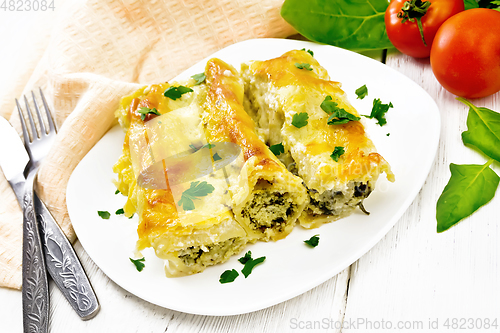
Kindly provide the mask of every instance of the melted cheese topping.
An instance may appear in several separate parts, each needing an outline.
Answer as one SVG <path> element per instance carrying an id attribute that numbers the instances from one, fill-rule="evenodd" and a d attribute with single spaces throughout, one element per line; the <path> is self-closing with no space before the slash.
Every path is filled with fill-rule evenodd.
<path id="1" fill-rule="evenodd" d="M 345 93 L 338 82 L 330 81 L 326 72 L 309 53 L 302 51 L 290 51 L 280 57 L 265 61 L 255 61 L 241 67 L 250 83 L 265 93 L 258 102 L 266 112 L 253 116 L 259 120 L 259 126 L 267 129 L 267 135 L 263 135 L 270 145 L 283 142 L 293 159 L 297 164 L 299 174 L 309 188 L 320 192 L 341 186 L 354 179 L 365 181 L 376 177 L 384 170 L 392 181 L 393 176 L 387 163 L 375 150 L 373 143 L 366 135 L 362 122 L 354 121 L 340 125 L 327 125 L 329 115 L 319 107 L 327 96 L 331 96 L 333 101 L 348 112 L 359 117 L 358 112 L 348 101 Z M 292 125 L 293 115 L 306 111 L 309 117 L 307 126 L 299 128 Z M 336 146 L 344 147 L 345 152 L 336 163 L 330 156 Z M 307 63 L 311 65 L 312 71 L 297 68 L 297 63 Z M 270 118 L 279 118 L 283 119 L 279 127 L 272 123 Z"/>
<path id="2" fill-rule="evenodd" d="M 225 63 L 218 59 L 213 59 L 208 62 L 206 69 L 206 75 L 209 86 L 207 104 L 207 108 L 217 111 L 210 111 L 205 113 L 204 120 L 210 142 L 218 142 L 229 141 L 237 144 L 243 149 L 245 161 L 255 155 L 259 161 L 259 165 L 272 169 L 281 170 L 281 167 L 275 156 L 271 153 L 266 145 L 260 140 L 255 131 L 255 125 L 252 119 L 243 109 L 243 85 L 236 70 Z"/>
<path id="3" fill-rule="evenodd" d="M 247 234 L 234 220 L 229 208 L 230 198 L 227 193 L 227 187 L 224 173 L 220 170 L 204 173 L 192 179 L 198 181 L 205 181 L 214 187 L 213 193 L 195 199 L 196 210 L 186 211 L 179 206 L 182 193 L 190 187 L 190 182 L 176 182 L 176 173 L 181 174 L 191 167 L 195 172 L 201 163 L 179 159 L 178 163 L 165 168 L 165 159 L 191 149 L 190 144 L 196 143 L 200 146 L 207 143 L 201 123 L 202 105 L 206 98 L 206 85 L 193 86 L 191 82 L 183 83 L 195 92 L 185 94 L 179 99 L 173 100 L 162 95 L 170 85 L 166 83 L 142 88 L 130 96 L 123 98 L 117 116 L 123 127 L 127 129 L 123 150 L 123 154 L 114 169 L 118 174 L 120 191 L 129 197 L 124 209 L 127 217 L 136 212 L 139 216 L 138 237 L 138 249 L 153 246 L 159 257 L 165 257 L 166 253 L 189 246 L 198 246 L 210 242 L 218 242 L 237 237 L 243 237 Z M 153 188 L 138 186 L 137 181 L 147 171 L 156 165 L 160 165 L 160 176 Z M 147 115 L 145 121 L 141 120 L 141 115 L 138 111 L 141 107 L 156 108 L 162 116 Z M 204 149 L 198 154 L 189 154 L 195 158 L 210 158 L 209 149 Z M 211 168 L 213 161 L 208 159 Z"/>

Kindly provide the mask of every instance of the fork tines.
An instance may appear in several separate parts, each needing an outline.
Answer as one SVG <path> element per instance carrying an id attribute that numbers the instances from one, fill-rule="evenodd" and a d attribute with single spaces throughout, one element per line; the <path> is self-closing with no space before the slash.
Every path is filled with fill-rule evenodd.
<path id="1" fill-rule="evenodd" d="M 21 122 L 23 133 L 25 139 L 25 144 L 32 142 L 37 138 L 40 139 L 42 135 L 46 135 L 51 132 L 55 130 L 54 121 L 44 95 L 40 87 L 39 89 L 42 102 L 45 110 L 47 127 L 44 121 L 38 105 L 37 100 L 33 91 L 31 91 L 33 102 L 34 107 L 37 115 L 37 119 L 33 119 L 32 112 L 28 101 L 25 95 L 24 98 L 26 110 L 31 129 L 31 133 L 28 131 L 23 113 L 24 113 L 17 99 L 15 99 Z M 37 130 L 37 122 L 40 129 L 40 131 Z M 26 139 L 29 139 L 28 142 L 26 142 Z"/>

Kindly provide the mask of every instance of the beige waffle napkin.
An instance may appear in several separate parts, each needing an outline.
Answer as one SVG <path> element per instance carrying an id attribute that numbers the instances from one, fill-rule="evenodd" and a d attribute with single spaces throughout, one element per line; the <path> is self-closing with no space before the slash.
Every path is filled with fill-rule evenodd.
<path id="1" fill-rule="evenodd" d="M 14 110 L 13 100 L 36 87 L 42 87 L 56 117 L 56 122 L 59 126 L 57 141 L 40 168 L 38 179 L 38 193 L 72 242 L 76 239 L 67 213 L 65 197 L 67 181 L 77 164 L 114 123 L 113 111 L 117 108 L 121 96 L 128 94 L 141 85 L 157 82 L 167 81 L 201 59 L 226 46 L 247 39 L 261 37 L 287 37 L 295 32 L 280 16 L 278 12 L 284 0 L 165 0 L 161 1 L 105 0 L 91 0 L 62 4 L 45 47 L 39 50 L 40 60 L 20 76 L 22 83 L 16 82 L 15 87 L 23 87 L 21 91 L 8 91 L 10 96 L 0 92 L 0 114 L 9 120 L 20 133 L 19 119 Z M 21 289 L 21 278 L 22 214 L 12 191 L 4 176 L 0 173 L 0 286 Z"/>

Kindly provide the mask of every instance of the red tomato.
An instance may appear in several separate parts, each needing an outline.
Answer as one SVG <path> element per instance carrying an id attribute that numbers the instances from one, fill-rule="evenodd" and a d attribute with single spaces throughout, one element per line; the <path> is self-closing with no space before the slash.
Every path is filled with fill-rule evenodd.
<path id="1" fill-rule="evenodd" d="M 431 46 L 438 28 L 450 17 L 464 10 L 464 0 L 432 0 L 430 6 L 425 14 L 421 19 L 423 33 L 427 46 L 423 43 L 416 19 L 412 23 L 409 19 L 405 23 L 401 23 L 401 18 L 398 18 L 398 14 L 401 10 L 405 2 L 412 2 L 405 0 L 393 0 L 389 5 L 385 13 L 385 23 L 388 36 L 393 45 L 400 51 L 405 54 L 418 58 L 422 58 L 429 57 L 431 50 Z M 424 3 L 428 1 L 420 1 Z M 418 0 L 414 2 L 421 2 Z"/>
<path id="2" fill-rule="evenodd" d="M 430 60 L 434 75 L 444 88 L 456 95 L 468 98 L 481 98 L 495 93 L 500 90 L 500 12 L 492 9 L 477 8 L 465 11 L 454 16 L 445 22 L 438 31 L 433 42 Z"/>

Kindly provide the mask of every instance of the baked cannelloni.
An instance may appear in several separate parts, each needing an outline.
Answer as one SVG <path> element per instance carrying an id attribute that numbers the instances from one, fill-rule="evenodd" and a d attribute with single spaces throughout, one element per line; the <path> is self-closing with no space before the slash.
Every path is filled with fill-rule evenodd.
<path id="1" fill-rule="evenodd" d="M 300 224 L 306 228 L 317 227 L 322 223 L 338 219 L 351 213 L 355 207 L 360 206 L 363 210 L 362 202 L 373 190 L 379 174 L 385 172 L 390 181 L 394 178 L 389 165 L 376 151 L 372 142 L 366 135 L 358 113 L 348 101 L 338 82 L 330 81 L 327 71 L 305 50 L 295 50 L 286 53 L 280 57 L 265 61 L 254 61 L 242 65 L 242 75 L 245 81 L 246 109 L 260 129 L 259 134 L 268 145 L 282 144 L 285 152 L 278 156 L 287 166 L 289 170 L 302 178 L 309 194 L 309 202 L 299 219 Z"/>
<path id="2" fill-rule="evenodd" d="M 348 101 L 338 82 L 330 81 L 326 71 L 307 51 L 291 51 L 278 58 L 265 61 L 255 61 L 242 65 L 242 76 L 235 68 L 219 59 L 212 59 L 207 62 L 204 73 L 184 82 L 149 85 L 122 99 L 116 115 L 126 133 L 121 156 L 113 168 L 118 177 L 116 184 L 120 192 L 128 197 L 123 211 L 129 217 L 136 213 L 139 217 L 137 250 L 152 247 L 158 257 L 164 259 L 166 275 L 170 277 L 197 273 L 209 266 L 224 262 L 251 242 L 275 240 L 287 237 L 298 220 L 303 227 L 310 228 L 349 215 L 358 205 L 364 211 L 362 202 L 373 190 L 380 173 L 385 172 L 389 180 L 394 181 L 389 165 L 376 151 L 372 142 L 366 135 L 357 112 Z"/>
<path id="3" fill-rule="evenodd" d="M 223 153 L 235 153 L 229 149 L 216 150 L 206 139 L 201 123 L 202 106 L 205 102 L 207 90 L 205 84 L 194 86 L 194 81 L 190 80 L 182 85 L 159 84 L 140 89 L 132 95 L 123 98 L 117 116 L 121 125 L 126 131 L 122 155 L 113 170 L 118 174 L 117 186 L 120 192 L 128 196 L 124 209 L 126 217 L 137 213 L 139 218 L 137 250 L 153 247 L 158 257 L 165 260 L 166 275 L 171 277 L 201 272 L 208 266 L 224 262 L 232 255 L 240 252 L 249 240 L 246 230 L 236 221 L 230 208 L 231 202 L 225 173 L 215 163 Z M 237 158 L 238 150 L 224 168 L 237 170 Z M 164 96 L 169 88 L 173 98 Z"/>
<path id="4" fill-rule="evenodd" d="M 248 234 L 258 239 L 265 240 L 276 240 L 284 237 L 291 232 L 296 221 L 307 203 L 307 194 L 300 178 L 289 172 L 285 167 L 259 138 L 255 131 L 255 124 L 243 108 L 244 91 L 243 82 L 238 73 L 233 67 L 218 59 L 212 59 L 207 64 L 205 72 L 208 88 L 205 109 L 202 119 L 209 141 L 213 143 L 228 141 L 237 144 L 242 150 L 244 161 L 240 174 L 233 173 L 234 177 L 231 178 L 232 209 L 237 220 L 245 227 Z"/>

